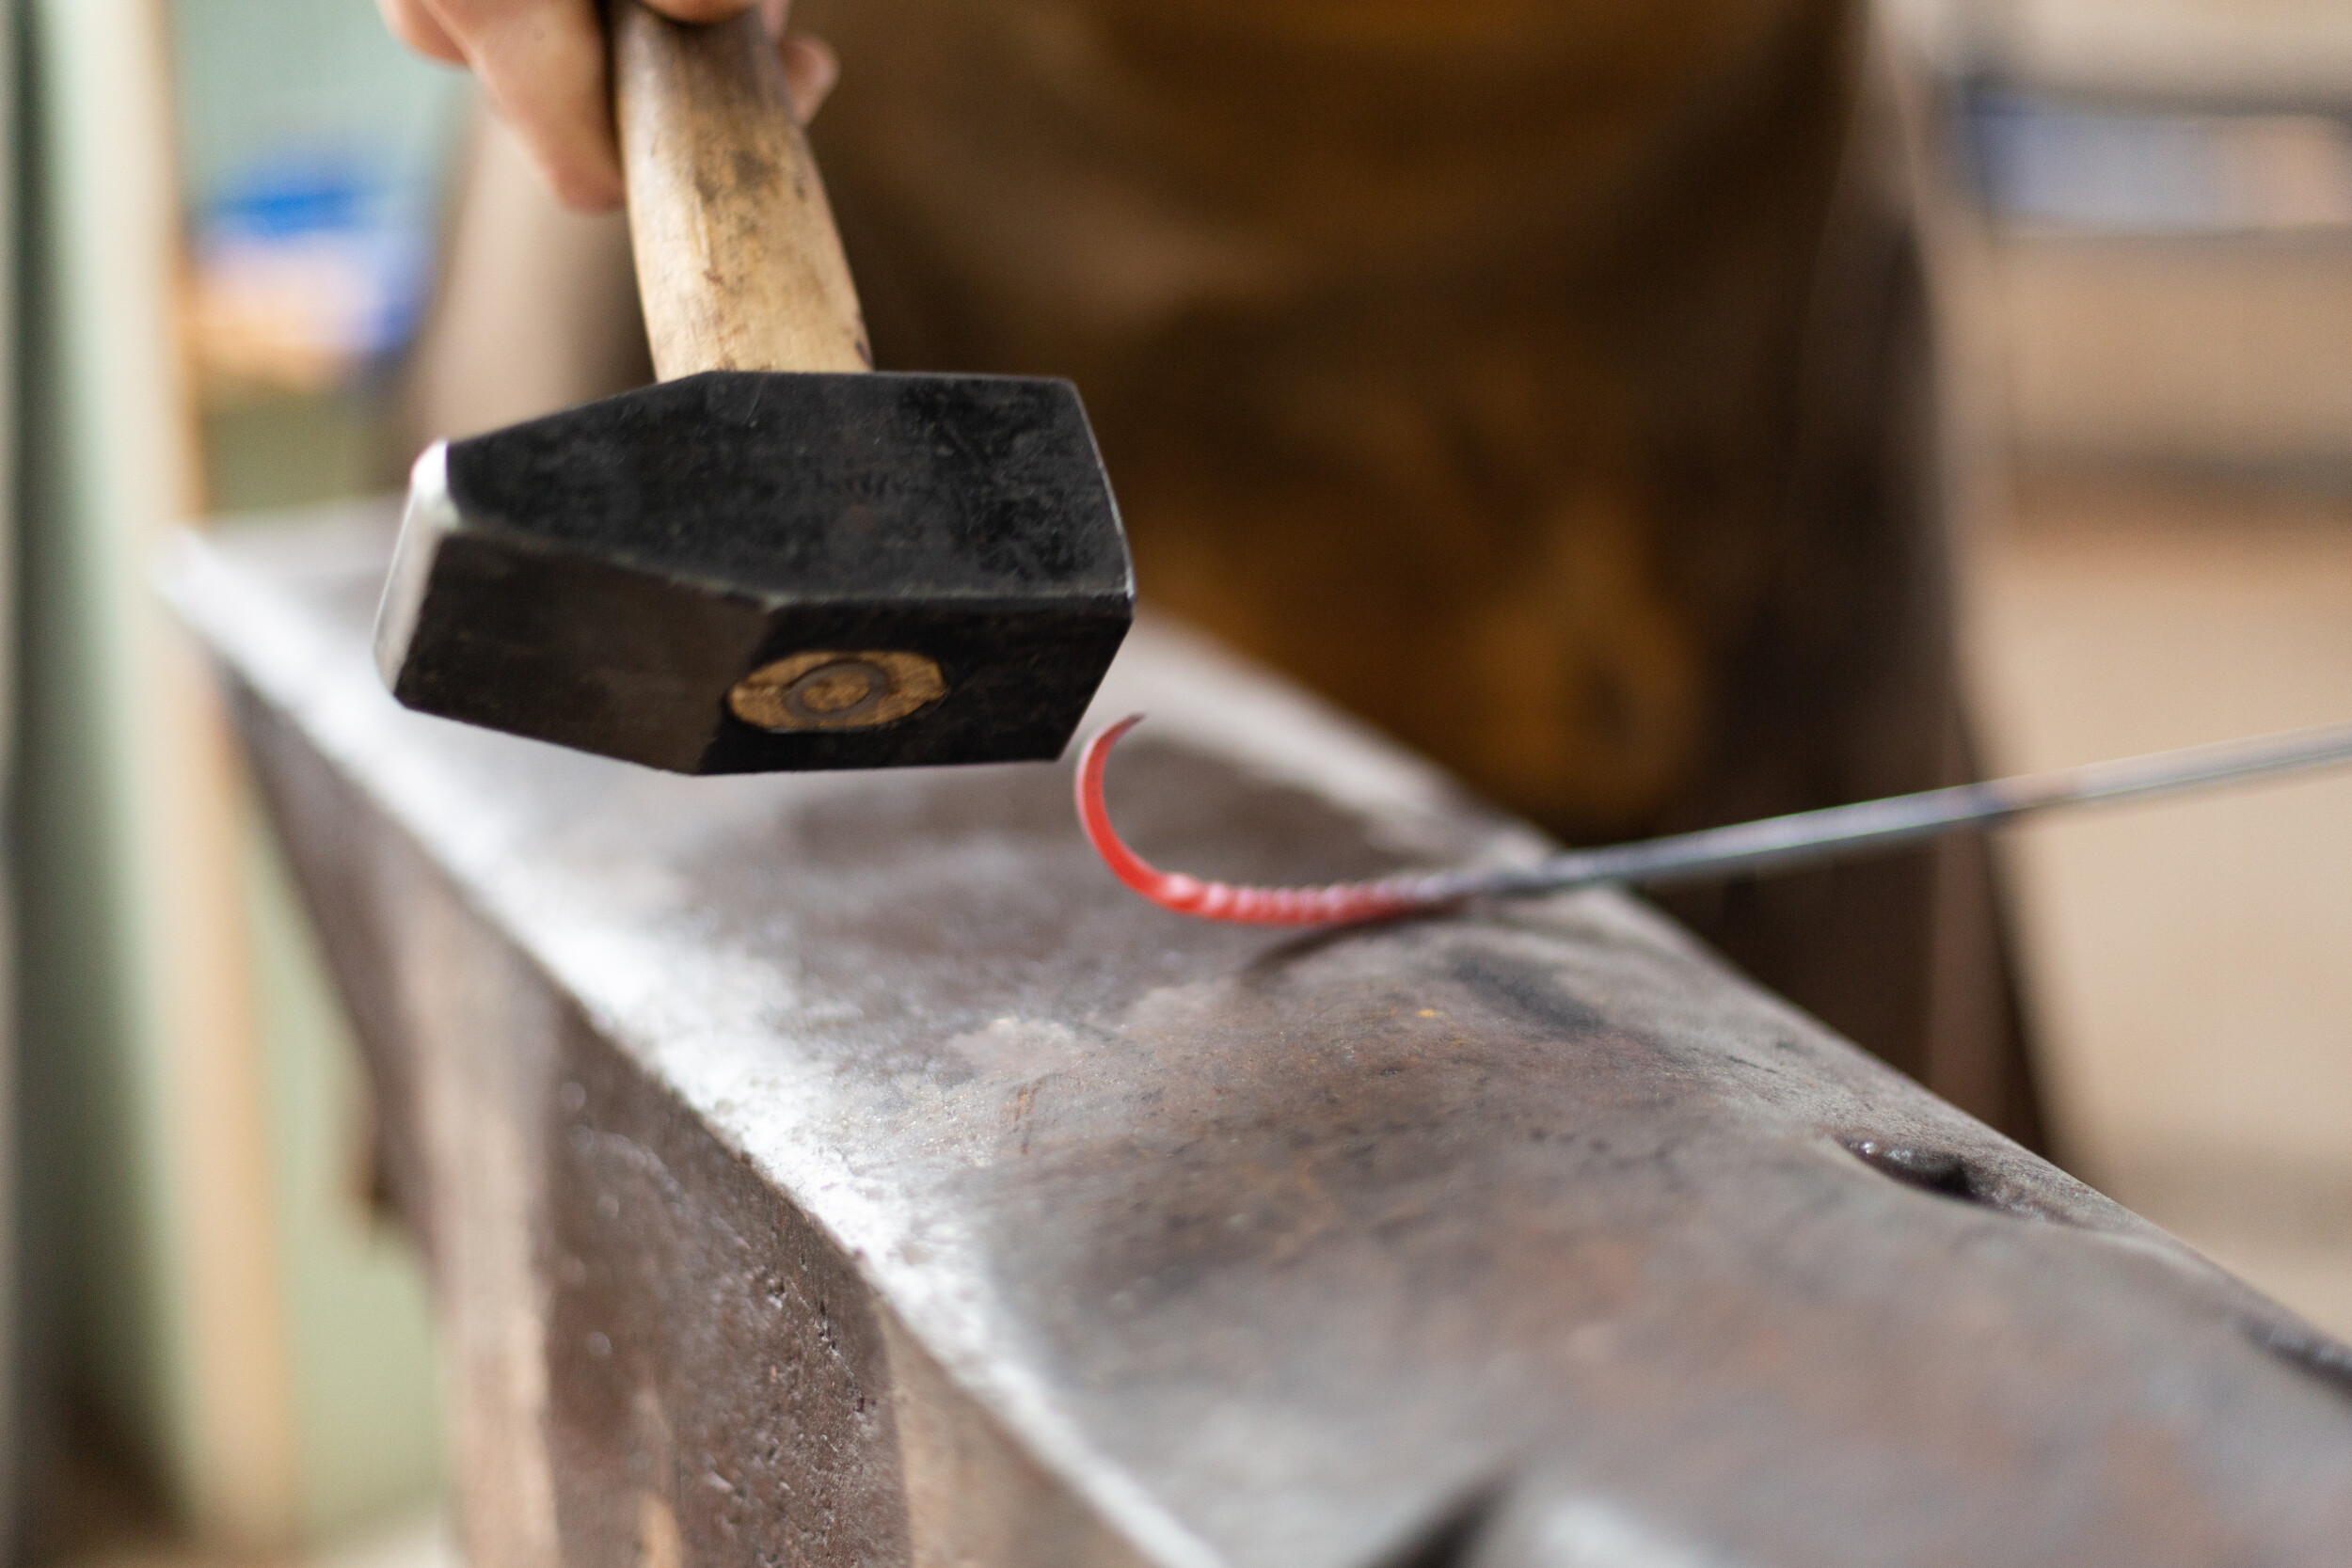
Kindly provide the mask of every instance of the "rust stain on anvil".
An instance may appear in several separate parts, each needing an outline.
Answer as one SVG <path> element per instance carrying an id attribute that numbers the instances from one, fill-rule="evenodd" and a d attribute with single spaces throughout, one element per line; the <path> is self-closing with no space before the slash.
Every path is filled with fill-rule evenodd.
<path id="1" fill-rule="evenodd" d="M 1741 983 L 1641 905 L 1607 894 L 1306 940 L 1182 922 L 1125 896 L 1069 824 L 1066 771 L 997 769 L 847 780 L 675 781 L 398 713 L 364 667 L 370 534 L 301 533 L 192 562 L 179 594 L 242 683 L 246 732 L 376 1069 L 402 1200 L 429 1235 L 468 1426 L 532 1436 L 538 1462 L 460 1477 L 470 1537 L 542 1507 L 553 1561 L 1286 1564 L 2340 1564 L 2352 1535 L 2352 1403 L 2344 1351 L 2155 1230 Z M 1286 697 L 1162 634 L 1139 636 L 1105 705 L 1276 715 L 1228 743 L 1172 718 L 1124 819 L 1139 841 L 1216 877 L 1342 879 L 1491 850 L 1509 833 Z"/>

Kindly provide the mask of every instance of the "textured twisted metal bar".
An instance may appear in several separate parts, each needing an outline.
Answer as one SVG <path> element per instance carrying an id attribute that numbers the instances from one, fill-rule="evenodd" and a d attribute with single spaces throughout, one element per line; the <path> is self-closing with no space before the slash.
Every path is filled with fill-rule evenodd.
<path id="1" fill-rule="evenodd" d="M 2334 725 L 1853 803 L 1633 843 L 1565 852 L 1524 867 L 1433 873 L 1309 888 L 1236 886 L 1158 870 L 1134 853 L 1111 827 L 1104 793 L 1104 772 L 1112 746 L 1143 718 L 1135 714 L 1095 735 L 1082 752 L 1075 787 L 1081 822 L 1099 854 L 1124 885 L 1164 909 L 1203 919 L 1257 925 L 1339 925 L 1438 909 L 1473 898 L 1530 895 L 1605 883 L 1653 885 L 1798 867 L 1874 853 L 1966 828 L 1987 826 L 2044 810 L 2172 792 L 2352 760 L 2352 724 Z"/>

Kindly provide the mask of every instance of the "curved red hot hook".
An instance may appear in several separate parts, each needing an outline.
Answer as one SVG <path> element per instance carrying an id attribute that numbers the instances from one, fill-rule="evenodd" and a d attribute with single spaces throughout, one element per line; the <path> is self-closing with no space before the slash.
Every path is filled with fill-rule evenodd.
<path id="1" fill-rule="evenodd" d="M 1432 909 L 1457 901 L 1460 895 L 1434 895 L 1424 879 L 1411 878 L 1310 888 L 1236 886 L 1158 870 L 1127 847 L 1110 823 L 1104 794 L 1104 771 L 1112 746 L 1144 718 L 1136 713 L 1092 736 L 1081 752 L 1075 787 L 1077 808 L 1086 834 L 1108 867 L 1124 886 L 1165 910 L 1202 919 L 1230 923 L 1280 926 L 1330 925 L 1366 922 Z"/>

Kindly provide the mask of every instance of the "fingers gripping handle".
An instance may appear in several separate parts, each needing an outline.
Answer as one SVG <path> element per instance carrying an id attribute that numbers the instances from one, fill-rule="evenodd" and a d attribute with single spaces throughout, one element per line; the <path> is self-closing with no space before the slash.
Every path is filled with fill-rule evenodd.
<path id="1" fill-rule="evenodd" d="M 861 371 L 871 363 L 856 293 L 815 165 L 794 114 L 781 60 L 755 11 L 712 26 L 675 24 L 635 0 L 613 0 L 611 16 L 614 100 L 637 275 L 657 375 L 665 381 L 709 370 Z"/>

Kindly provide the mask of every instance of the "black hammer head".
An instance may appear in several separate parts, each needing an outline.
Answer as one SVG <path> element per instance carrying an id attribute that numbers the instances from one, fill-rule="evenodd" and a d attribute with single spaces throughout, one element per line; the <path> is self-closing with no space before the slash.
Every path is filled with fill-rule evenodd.
<path id="1" fill-rule="evenodd" d="M 1134 581 L 1119 518 L 1076 391 L 1064 381 L 985 376 L 706 372 L 428 451 L 418 463 L 376 631 L 377 662 L 396 698 L 412 708 L 680 772 L 713 773 L 1054 759 L 1063 749 L 1131 622 Z"/>

